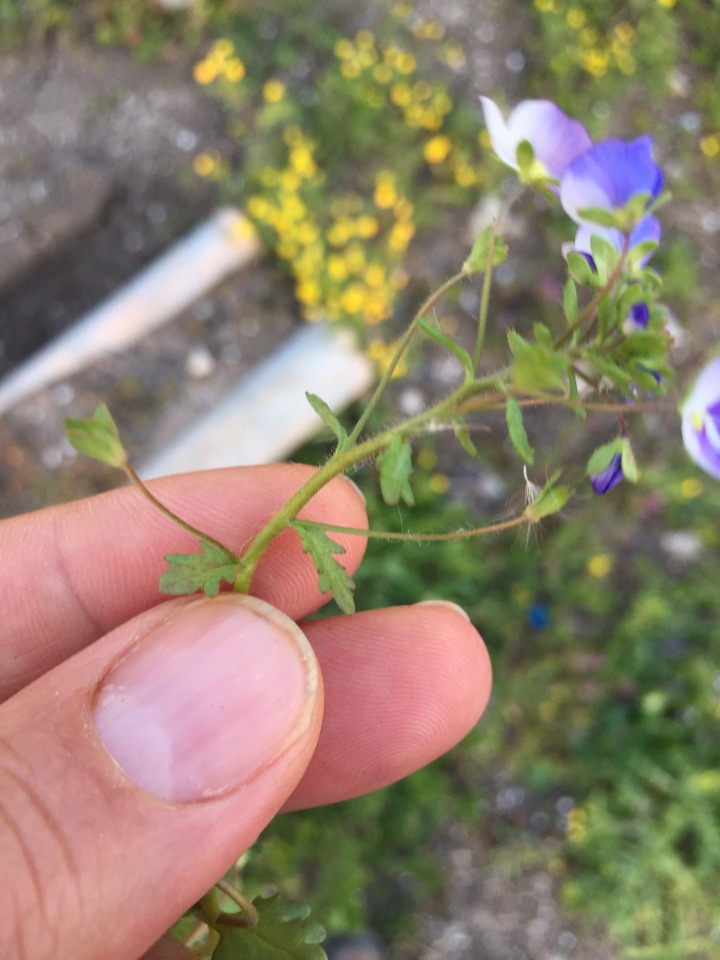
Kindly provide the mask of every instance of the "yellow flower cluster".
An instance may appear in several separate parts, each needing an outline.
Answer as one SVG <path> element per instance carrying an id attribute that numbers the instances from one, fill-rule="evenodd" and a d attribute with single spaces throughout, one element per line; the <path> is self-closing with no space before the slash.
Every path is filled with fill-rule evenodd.
<path id="1" fill-rule="evenodd" d="M 557 73 L 565 73 L 573 64 L 577 64 L 590 75 L 599 78 L 614 69 L 631 76 L 636 70 L 636 62 L 632 52 L 635 39 L 635 29 L 628 21 L 621 21 L 604 34 L 594 27 L 589 25 L 586 11 L 579 5 L 567 5 L 559 0 L 534 0 L 534 6 L 539 12 L 562 18 L 574 37 L 574 43 L 553 59 L 552 66 Z M 673 5 L 666 2 L 662 5 Z"/>
<path id="2" fill-rule="evenodd" d="M 571 843 L 578 844 L 582 843 L 587 835 L 587 827 L 588 815 L 587 810 L 582 807 L 577 807 L 568 812 L 566 823 L 566 836 Z"/>
<path id="3" fill-rule="evenodd" d="M 375 326 L 390 318 L 397 293 L 408 281 L 398 264 L 414 234 L 413 206 L 400 194 L 392 171 L 382 171 L 376 178 L 373 205 L 354 194 L 337 198 L 330 204 L 328 225 L 323 230 L 306 198 L 306 191 L 322 183 L 323 176 L 315 160 L 315 147 L 298 128 L 288 127 L 284 137 L 288 150 L 285 168 L 266 167 L 260 174 L 263 191 L 250 197 L 247 204 L 248 215 L 263 229 L 270 230 L 278 257 L 289 263 L 295 283 L 295 292 L 306 319 L 314 321 L 321 319 L 350 321 L 357 325 Z"/>
<path id="4" fill-rule="evenodd" d="M 210 48 L 204 59 L 195 64 L 193 74 L 195 81 L 202 86 L 207 86 L 219 80 L 224 80 L 231 84 L 237 83 L 245 77 L 246 69 L 244 63 L 236 54 L 234 46 L 230 40 L 221 37 Z"/>

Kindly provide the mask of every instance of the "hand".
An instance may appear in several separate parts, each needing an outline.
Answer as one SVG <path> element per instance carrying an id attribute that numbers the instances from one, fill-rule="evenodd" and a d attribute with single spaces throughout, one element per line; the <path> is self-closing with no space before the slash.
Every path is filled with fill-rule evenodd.
<path id="1" fill-rule="evenodd" d="M 36 960 L 131 960 L 144 953 L 156 960 L 190 956 L 183 946 L 159 936 L 221 877 L 279 810 L 332 802 L 374 790 L 410 773 L 447 750 L 475 724 L 489 696 L 490 668 L 484 644 L 460 610 L 441 603 L 391 608 L 303 624 L 306 641 L 294 623 L 324 604 L 312 565 L 292 530 L 276 538 L 258 568 L 252 591 L 266 603 L 236 595 L 163 601 L 157 587 L 165 553 L 195 550 L 197 544 L 128 488 L 0 523 L 0 918 L 0 956 Z M 237 550 L 309 475 L 310 468 L 288 465 L 227 470 L 165 479 L 152 484 L 153 491 L 178 514 Z M 305 509 L 307 518 L 360 527 L 367 519 L 355 487 L 341 478 L 330 483 Z M 350 573 L 358 567 L 366 544 L 360 536 L 339 536 Z"/>

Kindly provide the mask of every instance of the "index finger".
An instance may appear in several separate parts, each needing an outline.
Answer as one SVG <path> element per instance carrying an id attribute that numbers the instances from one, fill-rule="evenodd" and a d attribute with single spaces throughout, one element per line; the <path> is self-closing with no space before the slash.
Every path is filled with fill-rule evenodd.
<path id="1" fill-rule="evenodd" d="M 130 487 L 121 489 L 0 522 L 0 609 L 4 614 L 0 637 L 0 701 L 79 650 L 142 611 L 164 600 L 157 586 L 165 565 L 164 554 L 197 551 L 197 540 L 163 516 Z M 165 478 L 149 483 L 154 494 L 178 515 L 238 553 L 273 514 L 312 475 L 313 467 L 284 464 L 227 469 Z M 251 592 L 296 619 L 307 615 L 328 600 L 319 590 L 313 565 L 293 531 L 285 531 L 271 544 L 257 569 Z M 353 485 L 338 477 L 315 496 L 302 513 L 310 519 L 363 528 L 368 524 L 361 498 Z M 347 551 L 341 560 L 350 572 L 358 568 L 366 543 L 361 536 L 332 534 Z"/>

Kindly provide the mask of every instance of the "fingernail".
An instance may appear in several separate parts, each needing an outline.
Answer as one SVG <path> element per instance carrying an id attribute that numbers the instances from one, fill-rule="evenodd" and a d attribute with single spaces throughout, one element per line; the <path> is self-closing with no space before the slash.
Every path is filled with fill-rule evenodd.
<path id="1" fill-rule="evenodd" d="M 416 605 L 438 606 L 453 610 L 462 616 L 466 620 L 471 623 L 470 618 L 466 611 L 456 603 L 447 600 L 439 599 L 428 599 L 414 604 Z"/>
<path id="2" fill-rule="evenodd" d="M 297 625 L 279 611 L 254 597 L 225 597 L 200 600 L 179 610 L 135 644 L 109 671 L 98 690 L 94 711 L 95 725 L 100 739 L 116 763 L 136 785 L 154 796 L 170 801 L 193 802 L 219 796 L 248 781 L 283 752 L 309 725 L 318 683 L 316 661 L 309 644 Z"/>

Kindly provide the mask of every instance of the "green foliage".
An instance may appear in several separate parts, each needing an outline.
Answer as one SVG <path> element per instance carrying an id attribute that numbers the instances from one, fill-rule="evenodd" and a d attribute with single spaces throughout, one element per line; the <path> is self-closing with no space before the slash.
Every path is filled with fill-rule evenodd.
<path id="1" fill-rule="evenodd" d="M 528 465 L 532 465 L 534 458 L 533 451 L 527 436 L 523 420 L 522 410 L 516 398 L 508 395 L 506 402 L 506 422 L 510 439 L 516 451 L 522 460 Z"/>
<path id="2" fill-rule="evenodd" d="M 505 261 L 508 253 L 507 245 L 502 237 L 493 236 L 494 232 L 493 227 L 489 226 L 484 229 L 476 238 L 469 254 L 463 265 L 463 271 L 469 275 L 481 274 L 486 272 L 490 258 L 490 243 L 492 238 L 493 248 L 492 265 L 496 266 Z"/>
<path id="3" fill-rule="evenodd" d="M 347 432 L 328 405 L 317 395 L 306 392 L 305 396 L 313 409 L 327 426 L 331 429 L 337 438 L 337 446 L 338 450 L 342 450 L 346 444 L 348 439 Z"/>
<path id="4" fill-rule="evenodd" d="M 215 928 L 220 935 L 220 940 L 212 955 L 214 960 L 326 960 L 326 953 L 319 944 L 325 938 L 325 931 L 318 923 L 309 920 L 310 909 L 306 904 L 290 903 L 276 896 L 268 898 L 257 898 L 252 902 L 258 913 L 257 923 L 251 927 L 234 926 L 219 921 Z"/>
<path id="5" fill-rule="evenodd" d="M 426 335 L 452 353 L 462 363 L 468 382 L 474 378 L 475 372 L 472 359 L 466 350 L 454 341 L 451 337 L 446 335 L 436 326 L 420 318 L 417 323 Z"/>
<path id="6" fill-rule="evenodd" d="M 515 387 L 520 391 L 531 393 L 547 390 L 564 390 L 566 381 L 568 361 L 567 356 L 553 350 L 552 345 L 542 342 L 529 342 L 515 330 L 511 329 L 507 333 L 508 342 L 514 358 L 512 377 Z"/>
<path id="7" fill-rule="evenodd" d="M 317 571 L 319 587 L 322 593 L 330 593 L 341 610 L 345 613 L 353 613 L 355 609 L 353 593 L 354 583 L 342 565 L 335 558 L 334 554 L 344 554 L 346 549 L 329 537 L 322 527 L 308 521 L 295 520 L 291 525 L 297 532 L 302 542 L 304 552 L 309 554 Z"/>
<path id="8" fill-rule="evenodd" d="M 160 579 L 160 591 L 167 595 L 182 595 L 202 591 L 209 597 L 217 596 L 222 582 L 233 584 L 238 566 L 238 560 L 232 553 L 218 544 L 210 543 L 201 539 L 199 542 L 200 552 L 193 554 L 169 554 L 164 557 L 169 566 Z"/>
<path id="9" fill-rule="evenodd" d="M 395 505 L 402 500 L 411 507 L 414 503 L 414 497 L 412 488 L 410 484 L 410 476 L 412 472 L 412 449 L 409 441 L 395 434 L 390 444 L 377 459 L 377 464 L 380 474 L 380 481 L 383 498 L 388 505 Z"/>
<path id="10" fill-rule="evenodd" d="M 556 471 L 550 478 L 535 499 L 526 507 L 525 516 L 533 523 L 537 523 L 542 519 L 558 512 L 567 504 L 574 491 L 566 485 L 557 484 L 561 471 Z"/>
<path id="11" fill-rule="evenodd" d="M 64 425 L 65 434 L 71 445 L 79 452 L 89 457 L 114 467 L 122 468 L 128 460 L 116 425 L 105 403 L 96 408 L 92 417 L 85 419 L 66 418 Z"/>

